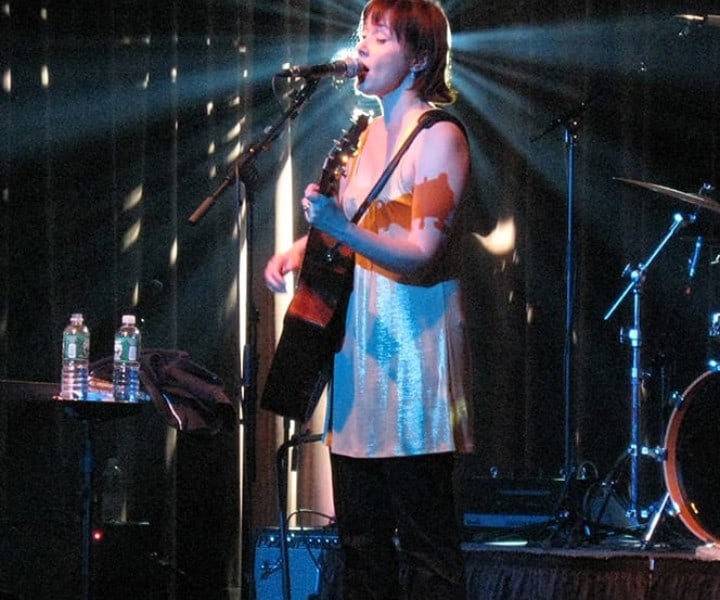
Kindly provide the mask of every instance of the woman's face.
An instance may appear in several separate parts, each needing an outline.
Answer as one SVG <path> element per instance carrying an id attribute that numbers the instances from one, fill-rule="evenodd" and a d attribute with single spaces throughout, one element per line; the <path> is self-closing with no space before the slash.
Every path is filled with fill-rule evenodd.
<path id="1" fill-rule="evenodd" d="M 361 40 L 357 46 L 358 55 L 361 66 L 356 85 L 358 90 L 363 94 L 381 97 L 397 89 L 410 73 L 411 60 L 406 56 L 405 46 L 396 36 L 389 24 L 386 16 L 382 17 L 377 24 L 373 23 L 372 15 L 368 15 L 362 31 Z"/>

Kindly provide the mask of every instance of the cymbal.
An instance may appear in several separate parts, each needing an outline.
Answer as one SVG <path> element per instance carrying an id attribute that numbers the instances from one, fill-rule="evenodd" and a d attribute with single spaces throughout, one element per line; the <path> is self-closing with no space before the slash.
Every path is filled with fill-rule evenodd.
<path id="1" fill-rule="evenodd" d="M 661 194 L 679 199 L 699 207 L 708 209 L 713 212 L 720 213 L 720 204 L 710 198 L 696 194 L 679 191 L 665 186 L 641 181 L 616 177 L 614 179 L 633 185 L 639 186 L 657 192 Z"/>

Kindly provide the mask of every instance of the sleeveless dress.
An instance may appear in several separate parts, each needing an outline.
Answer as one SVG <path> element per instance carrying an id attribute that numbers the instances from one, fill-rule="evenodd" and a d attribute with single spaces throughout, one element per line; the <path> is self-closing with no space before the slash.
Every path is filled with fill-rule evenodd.
<path id="1" fill-rule="evenodd" d="M 326 440 L 335 454 L 359 458 L 383 458 L 455 451 L 468 452 L 472 450 L 472 440 L 469 387 L 470 373 L 459 284 L 446 260 L 433 267 L 432 277 L 409 281 L 385 271 L 356 254 L 354 285 L 347 312 L 345 336 L 341 350 L 336 355 L 326 418 Z M 413 169 L 407 153 L 358 225 L 384 236 L 405 237 L 410 228 L 413 181 Z M 351 165 L 342 204 L 349 219 L 368 192 L 353 179 L 355 163 Z"/>

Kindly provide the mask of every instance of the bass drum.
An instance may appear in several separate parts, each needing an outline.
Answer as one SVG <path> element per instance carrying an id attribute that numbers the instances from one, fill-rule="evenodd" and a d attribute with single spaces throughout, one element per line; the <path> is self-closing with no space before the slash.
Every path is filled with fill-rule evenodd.
<path id="1" fill-rule="evenodd" d="M 664 475 L 669 495 L 680 519 L 695 536 L 704 542 L 720 543 L 720 503 L 718 499 L 720 492 L 720 372 L 708 371 L 699 377 L 687 388 L 670 417 L 665 440 L 667 459 L 664 464 Z"/>

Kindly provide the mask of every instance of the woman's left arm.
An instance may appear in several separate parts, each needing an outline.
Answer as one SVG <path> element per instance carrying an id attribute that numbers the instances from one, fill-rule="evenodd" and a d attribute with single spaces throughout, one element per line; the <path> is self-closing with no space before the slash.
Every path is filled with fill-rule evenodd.
<path id="1" fill-rule="evenodd" d="M 415 163 L 411 226 L 407 236 L 403 238 L 382 237 L 350 222 L 334 200 L 317 193 L 317 185 L 312 184 L 307 187 L 304 201 L 308 206 L 308 221 L 384 269 L 404 275 L 411 274 L 426 265 L 435 255 L 448 233 L 452 219 L 461 197 L 469 172 L 469 151 L 466 138 L 457 126 L 449 122 L 440 122 L 419 134 L 414 143 Z"/>

